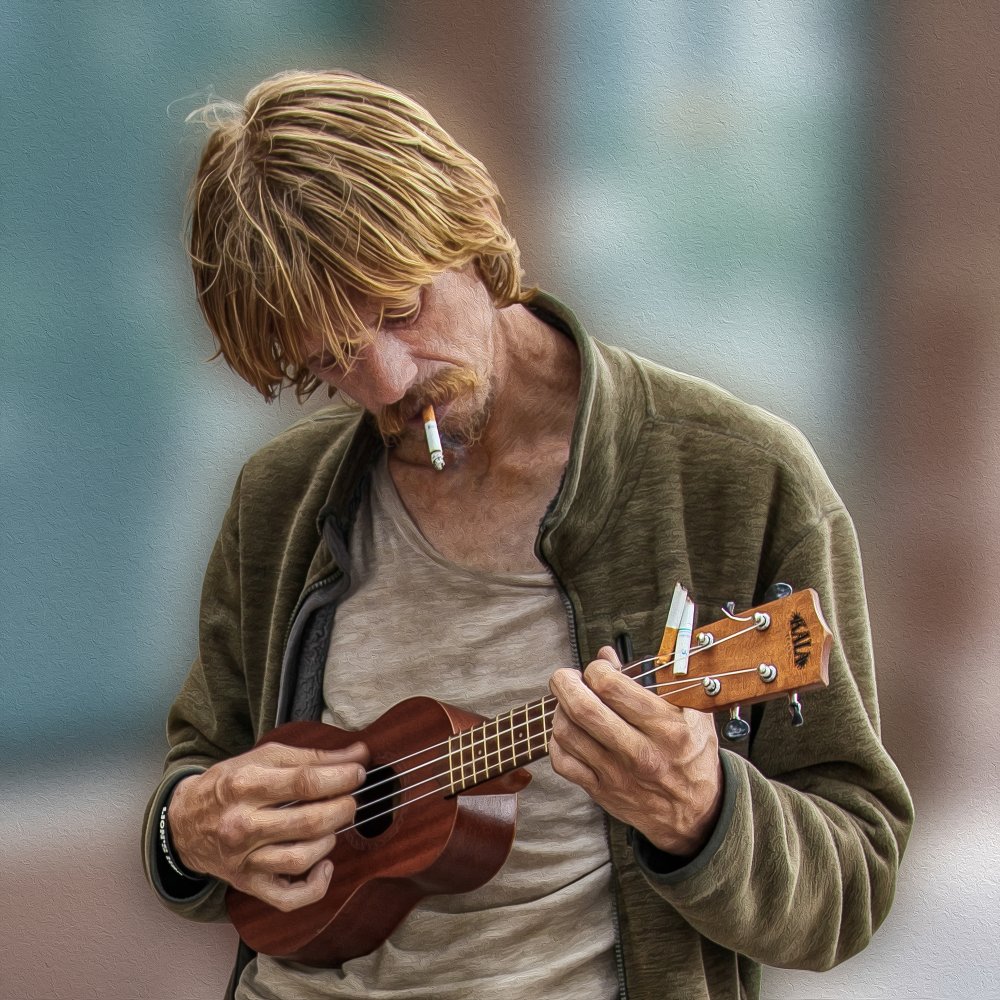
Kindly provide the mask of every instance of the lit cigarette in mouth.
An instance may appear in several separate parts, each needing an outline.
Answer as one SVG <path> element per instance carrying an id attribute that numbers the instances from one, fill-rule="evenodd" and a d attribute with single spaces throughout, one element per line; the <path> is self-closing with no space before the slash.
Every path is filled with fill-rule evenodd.
<path id="1" fill-rule="evenodd" d="M 436 471 L 442 471 L 445 465 L 442 447 L 433 406 L 429 404 L 423 408 L 422 415 L 424 423 L 425 434 L 431 462 Z"/>

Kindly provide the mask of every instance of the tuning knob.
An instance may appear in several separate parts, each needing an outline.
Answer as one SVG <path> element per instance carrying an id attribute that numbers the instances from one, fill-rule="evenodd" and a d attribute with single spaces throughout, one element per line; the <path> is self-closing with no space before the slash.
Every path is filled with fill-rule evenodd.
<path id="1" fill-rule="evenodd" d="M 801 705 L 798 698 L 797 692 L 794 692 L 788 696 L 788 702 L 791 719 L 791 723 L 793 727 L 801 727 L 804 723 Z"/>
<path id="2" fill-rule="evenodd" d="M 747 721 L 741 718 L 739 706 L 736 706 L 730 709 L 730 717 L 724 724 L 722 728 L 723 735 L 729 742 L 738 742 L 744 740 L 749 736 L 751 727 Z"/>
<path id="3" fill-rule="evenodd" d="M 764 598 L 765 603 L 788 597 L 793 593 L 793 589 L 790 584 L 783 582 L 775 582 L 765 591 Z"/>

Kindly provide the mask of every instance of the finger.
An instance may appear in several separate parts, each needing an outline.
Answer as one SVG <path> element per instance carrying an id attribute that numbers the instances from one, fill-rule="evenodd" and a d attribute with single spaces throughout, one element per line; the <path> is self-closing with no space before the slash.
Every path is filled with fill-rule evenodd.
<path id="1" fill-rule="evenodd" d="M 315 840 L 336 832 L 351 824 L 356 810 L 356 800 L 351 796 L 341 796 L 336 799 L 303 803 L 285 807 L 274 807 L 249 810 L 243 814 L 239 831 L 242 835 L 239 846 L 244 855 L 270 844 Z"/>
<path id="2" fill-rule="evenodd" d="M 560 708 L 574 724 L 594 738 L 600 745 L 610 750 L 617 750 L 630 745 L 637 736 L 633 728 L 617 715 L 581 677 L 578 672 L 567 669 L 562 669 L 555 672 L 550 680 L 550 688 L 558 700 Z M 614 670 L 610 665 L 603 665 L 603 669 Z"/>
<path id="3" fill-rule="evenodd" d="M 601 769 L 602 763 L 608 756 L 607 749 L 585 730 L 575 724 L 561 708 L 557 708 L 553 718 L 551 739 L 563 753 L 573 757 L 596 773 Z"/>
<path id="4" fill-rule="evenodd" d="M 223 780 L 223 794 L 230 802 L 242 802 L 250 804 L 275 805 L 294 802 L 328 799 L 348 794 L 363 784 L 366 774 L 363 766 L 358 763 L 331 764 L 300 763 L 295 765 L 275 766 L 256 764 L 245 764 L 232 770 Z"/>
<path id="5" fill-rule="evenodd" d="M 622 664 L 616 650 L 612 646 L 606 645 L 598 649 L 597 658 L 607 661 L 620 670 L 622 666 Z"/>
<path id="6" fill-rule="evenodd" d="M 261 848 L 255 851 L 246 859 L 244 870 L 248 872 L 260 872 L 270 875 L 299 876 L 307 872 L 334 849 L 337 834 L 332 833 L 316 840 L 273 844 Z"/>
<path id="7" fill-rule="evenodd" d="M 346 747 L 333 750 L 292 746 L 276 742 L 261 744 L 242 756 L 246 759 L 251 759 L 255 762 L 276 766 L 293 766 L 326 765 L 355 762 L 366 764 L 369 758 L 368 748 L 360 740 Z"/>
<path id="8" fill-rule="evenodd" d="M 603 703 L 628 724 L 648 735 L 660 734 L 665 726 L 680 724 L 684 711 L 620 672 L 604 660 L 595 660 L 588 667 L 583 679 L 585 684 L 594 692 Z"/>
<path id="9" fill-rule="evenodd" d="M 328 890 L 333 871 L 333 863 L 326 860 L 315 865 L 304 878 L 290 878 L 285 876 L 258 874 L 241 881 L 239 888 L 284 912 L 288 912 L 318 901 L 323 898 Z"/>
<path id="10" fill-rule="evenodd" d="M 554 740 L 549 743 L 549 753 L 551 765 L 555 773 L 579 786 L 592 795 L 596 790 L 599 784 L 597 775 L 591 767 Z"/>

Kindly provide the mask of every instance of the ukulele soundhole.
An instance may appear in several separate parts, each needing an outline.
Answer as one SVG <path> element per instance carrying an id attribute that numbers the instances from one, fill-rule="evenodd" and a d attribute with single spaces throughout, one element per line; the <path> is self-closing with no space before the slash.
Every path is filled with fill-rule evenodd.
<path id="1" fill-rule="evenodd" d="M 398 806 L 401 789 L 400 781 L 390 766 L 380 766 L 369 771 L 366 782 L 355 794 L 358 803 L 355 818 L 357 832 L 367 838 L 374 838 L 385 832 L 392 823 L 395 810 Z"/>

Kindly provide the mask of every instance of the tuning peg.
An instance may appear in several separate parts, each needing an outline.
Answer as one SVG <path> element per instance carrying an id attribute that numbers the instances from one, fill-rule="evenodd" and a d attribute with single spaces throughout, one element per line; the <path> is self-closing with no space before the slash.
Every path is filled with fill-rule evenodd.
<path id="1" fill-rule="evenodd" d="M 793 727 L 801 727 L 804 723 L 801 705 L 799 701 L 797 692 L 793 692 L 788 697 L 789 710 L 791 718 L 791 723 Z"/>
<path id="2" fill-rule="evenodd" d="M 749 735 L 751 727 L 747 721 L 741 718 L 739 706 L 735 706 L 730 709 L 730 717 L 724 724 L 722 728 L 723 735 L 729 742 L 738 742 L 746 739 Z"/>
<path id="3" fill-rule="evenodd" d="M 764 596 L 764 601 L 769 602 L 788 597 L 793 593 L 793 588 L 790 584 L 782 582 L 776 582 L 766 589 Z"/>

